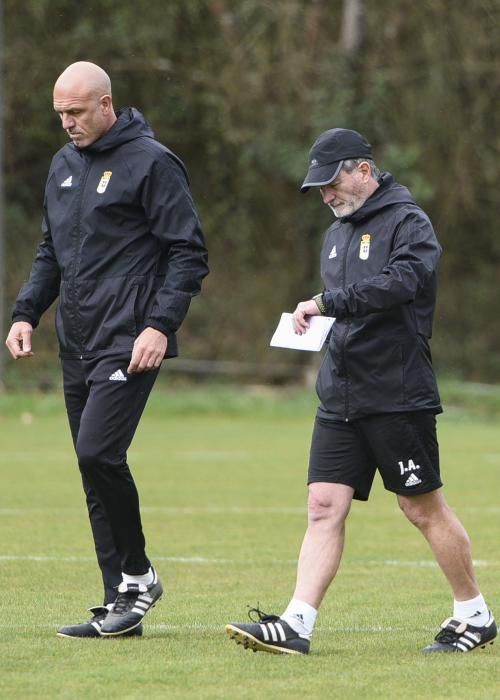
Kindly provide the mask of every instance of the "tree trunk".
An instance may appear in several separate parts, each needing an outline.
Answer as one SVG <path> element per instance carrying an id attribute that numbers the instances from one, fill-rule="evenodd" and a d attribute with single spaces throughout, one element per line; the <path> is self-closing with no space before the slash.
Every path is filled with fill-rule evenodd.
<path id="1" fill-rule="evenodd" d="M 344 0 L 343 13 L 340 41 L 343 49 L 350 57 L 354 57 L 361 48 L 364 39 L 365 13 L 365 9 L 364 0 Z"/>

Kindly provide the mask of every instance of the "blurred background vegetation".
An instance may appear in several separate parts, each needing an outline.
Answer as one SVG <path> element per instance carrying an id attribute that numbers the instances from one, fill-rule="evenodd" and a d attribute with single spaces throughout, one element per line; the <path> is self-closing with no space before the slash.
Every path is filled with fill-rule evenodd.
<path id="1" fill-rule="evenodd" d="M 496 220 L 500 198 L 498 183 L 500 62 L 500 0 L 418 0 L 148 0 L 4 0 L 5 164 L 5 326 L 9 325 L 9 309 L 29 269 L 40 235 L 41 202 L 45 178 L 53 153 L 66 141 L 52 107 L 52 86 L 59 73 L 74 60 L 90 60 L 101 65 L 112 77 L 115 107 L 133 105 L 144 113 L 158 137 L 185 161 L 209 246 L 212 271 L 201 297 L 194 302 L 180 336 L 183 367 L 210 374 L 221 371 L 254 381 L 286 381 L 292 374 L 302 379 L 319 358 L 268 347 L 279 314 L 320 290 L 318 257 L 323 233 L 333 216 L 314 193 L 304 196 L 299 191 L 311 143 L 323 129 L 340 126 L 358 129 L 372 142 L 377 164 L 407 186 L 430 215 L 444 249 L 432 352 L 440 375 L 480 382 L 500 382 L 500 324 L 496 315 L 499 291 L 500 241 Z M 37 358 L 29 363 L 5 362 L 7 387 L 35 381 L 40 388 L 49 384 L 58 361 L 51 312 L 47 313 L 36 335 Z"/>

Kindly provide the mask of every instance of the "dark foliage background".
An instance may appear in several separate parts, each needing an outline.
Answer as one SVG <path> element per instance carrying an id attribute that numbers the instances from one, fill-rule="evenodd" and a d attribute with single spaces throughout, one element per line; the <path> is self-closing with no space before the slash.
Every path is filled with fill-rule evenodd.
<path id="1" fill-rule="evenodd" d="M 500 325 L 496 311 L 499 289 L 500 239 L 496 219 L 500 197 L 498 187 L 500 55 L 499 29 L 500 0 L 469 0 L 466 4 L 444 0 L 384 0 L 364 3 L 358 0 L 180 0 L 139 2 L 135 0 L 5 0 L 6 232 L 6 296 L 8 308 L 27 274 L 39 237 L 40 210 L 44 181 L 52 155 L 66 140 L 52 109 L 52 85 L 61 71 L 74 60 L 93 60 L 112 75 L 115 106 L 133 105 L 145 113 L 157 136 L 185 160 L 209 245 L 212 271 L 201 298 L 195 301 L 181 335 L 185 358 L 255 362 L 257 371 L 274 363 L 301 363 L 311 361 L 305 354 L 268 350 L 269 338 L 282 310 L 292 310 L 297 301 L 319 291 L 318 256 L 322 235 L 332 216 L 313 193 L 303 197 L 298 188 L 305 171 L 309 146 L 321 130 L 342 125 L 363 131 L 374 146 L 377 164 L 408 186 L 432 218 L 444 249 L 433 349 L 438 370 L 471 380 L 500 381 Z M 51 357 L 56 346 L 49 312 L 36 335 L 37 349 Z M 345 18 L 354 5 L 359 11 L 358 33 L 351 42 Z"/>

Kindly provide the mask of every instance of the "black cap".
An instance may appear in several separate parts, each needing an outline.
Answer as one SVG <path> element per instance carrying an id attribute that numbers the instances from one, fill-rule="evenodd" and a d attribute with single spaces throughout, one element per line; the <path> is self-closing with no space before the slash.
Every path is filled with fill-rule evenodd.
<path id="1" fill-rule="evenodd" d="M 314 143 L 309 153 L 309 169 L 301 188 L 301 192 L 307 192 L 310 187 L 326 185 L 334 180 L 338 175 L 342 167 L 344 160 L 361 158 L 372 159 L 371 146 L 362 135 L 351 129 L 335 128 L 323 132 Z"/>

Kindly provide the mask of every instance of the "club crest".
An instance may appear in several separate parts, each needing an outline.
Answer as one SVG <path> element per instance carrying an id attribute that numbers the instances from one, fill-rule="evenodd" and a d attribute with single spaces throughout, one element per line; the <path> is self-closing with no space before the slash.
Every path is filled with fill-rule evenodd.
<path id="1" fill-rule="evenodd" d="M 110 180 L 112 175 L 112 171 L 105 171 L 102 176 L 98 185 L 97 189 L 97 193 L 101 194 L 105 192 Z"/>
<path id="2" fill-rule="evenodd" d="M 361 238 L 359 257 L 363 260 L 367 260 L 369 256 L 371 235 L 368 233 L 364 233 Z"/>

